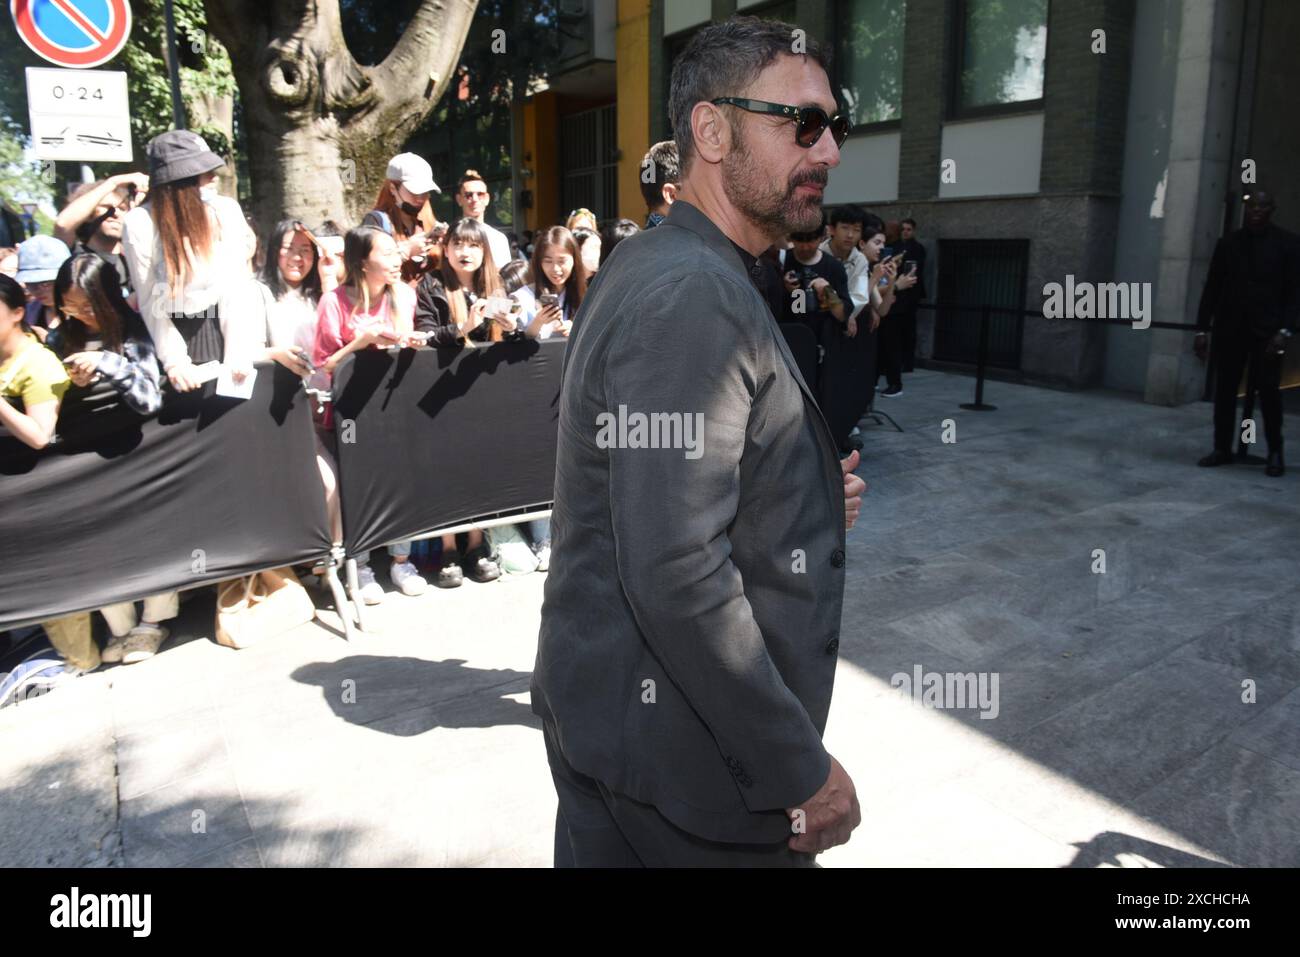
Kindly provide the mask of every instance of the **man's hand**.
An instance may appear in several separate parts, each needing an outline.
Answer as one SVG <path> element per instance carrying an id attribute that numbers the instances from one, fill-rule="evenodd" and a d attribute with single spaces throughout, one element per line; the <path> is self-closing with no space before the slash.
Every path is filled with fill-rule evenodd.
<path id="1" fill-rule="evenodd" d="M 844 334 L 849 337 L 855 337 L 858 331 L 857 318 L 851 315 L 846 321 L 845 325 Z"/>
<path id="2" fill-rule="evenodd" d="M 1194 338 L 1193 343 L 1193 351 L 1197 358 L 1203 361 L 1207 358 L 1208 348 L 1208 341 L 1205 332 L 1198 332 Z"/>
<path id="3" fill-rule="evenodd" d="M 865 481 L 852 473 L 860 461 L 860 453 L 855 449 L 844 459 L 840 462 L 843 475 L 844 486 L 846 521 L 846 529 L 851 529 L 854 525 L 859 514 L 861 505 L 861 495 L 865 492 L 867 487 Z"/>
<path id="4" fill-rule="evenodd" d="M 872 310 L 872 319 L 869 331 L 874 333 L 879 327 L 881 320 L 879 315 Z"/>
<path id="5" fill-rule="evenodd" d="M 797 812 L 802 812 L 802 822 L 806 832 L 796 834 L 787 842 L 791 850 L 815 854 L 848 841 L 852 831 L 861 821 L 860 807 L 852 780 L 837 760 L 832 755 L 830 772 L 826 781 L 818 791 L 798 808 L 787 809 L 787 814 L 795 821 Z"/>

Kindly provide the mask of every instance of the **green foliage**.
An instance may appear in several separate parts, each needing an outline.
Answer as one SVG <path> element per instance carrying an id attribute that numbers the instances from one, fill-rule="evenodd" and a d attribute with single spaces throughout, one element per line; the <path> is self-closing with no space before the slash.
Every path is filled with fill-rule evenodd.
<path id="1" fill-rule="evenodd" d="M 136 161 L 132 164 L 96 164 L 100 177 L 132 167 L 144 168 L 144 147 L 152 137 L 171 128 L 172 120 L 169 79 L 165 56 L 164 0 L 132 0 L 133 25 L 130 39 L 120 55 L 101 69 L 127 72 L 133 144 Z M 177 36 L 180 49 L 182 98 L 187 107 L 203 96 L 235 93 L 229 58 L 223 47 L 207 34 L 202 0 L 174 0 Z M 52 66 L 14 38 L 0 45 L 0 72 L 12 81 L 0 86 L 0 126 L 25 138 L 29 123 L 24 72 L 26 66 Z M 231 149 L 225 138 L 214 130 L 197 129 L 215 150 Z"/>
<path id="2" fill-rule="evenodd" d="M 840 81 L 840 95 L 854 125 L 898 119 L 901 113 L 902 93 L 902 57 L 906 5 L 892 0 L 854 0 L 841 35 L 837 67 Z"/>
<path id="3" fill-rule="evenodd" d="M 25 158 L 25 147 L 21 139 L 10 130 L 0 130 L 0 202 L 16 211 L 20 211 L 24 203 L 35 202 L 47 208 L 52 204 L 53 196 L 52 183 L 46 172 L 47 166 L 38 161 L 30 161 Z M 35 215 L 41 231 L 51 232 L 52 221 L 44 209 L 39 209 Z"/>
<path id="4" fill-rule="evenodd" d="M 969 107 L 1034 99 L 1042 95 L 1043 61 L 1028 54 L 1036 50 L 1035 39 L 1047 30 L 1048 0 L 973 0 L 967 4 L 962 69 L 960 80 L 962 103 Z"/>

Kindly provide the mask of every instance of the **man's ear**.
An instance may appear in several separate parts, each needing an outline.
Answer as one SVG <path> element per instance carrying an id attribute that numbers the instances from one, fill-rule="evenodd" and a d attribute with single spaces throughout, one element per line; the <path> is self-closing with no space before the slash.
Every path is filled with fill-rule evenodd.
<path id="1" fill-rule="evenodd" d="M 702 101 L 695 105 L 691 114 L 691 123 L 696 154 L 705 161 L 711 163 L 719 163 L 730 147 L 730 127 L 719 106 Z"/>
<path id="2" fill-rule="evenodd" d="M 678 190 L 677 184 L 671 183 L 665 183 L 661 185 L 661 194 L 665 203 L 669 205 L 675 202 Z"/>

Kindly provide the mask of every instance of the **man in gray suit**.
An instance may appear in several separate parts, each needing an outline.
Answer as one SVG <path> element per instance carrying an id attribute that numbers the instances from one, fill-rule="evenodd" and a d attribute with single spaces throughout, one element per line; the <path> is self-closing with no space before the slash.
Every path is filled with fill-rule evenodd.
<path id="1" fill-rule="evenodd" d="M 855 521 L 865 483 L 852 474 L 858 453 L 840 463 L 834 441 L 757 286 L 764 274 L 755 257 L 784 233 L 818 228 L 823 190 L 848 127 L 836 114 L 819 46 L 811 40 L 796 54 L 799 37 L 789 25 L 740 17 L 702 29 L 673 66 L 670 106 L 683 175 L 678 197 L 661 227 L 625 239 L 602 267 L 576 317 L 565 358 L 549 571 L 532 690 L 533 710 L 540 716 L 559 800 L 556 829 L 556 866 L 808 866 L 819 851 L 846 841 L 861 816 L 852 780 L 822 744 L 837 658 L 845 562 L 845 529 Z"/>

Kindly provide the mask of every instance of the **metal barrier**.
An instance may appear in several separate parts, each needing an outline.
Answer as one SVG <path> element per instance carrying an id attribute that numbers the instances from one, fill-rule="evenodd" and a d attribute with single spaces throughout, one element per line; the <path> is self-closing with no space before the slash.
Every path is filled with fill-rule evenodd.
<path id="1" fill-rule="evenodd" d="M 979 308 L 980 322 L 976 361 L 976 380 L 974 401 L 970 403 L 961 403 L 960 408 L 973 411 L 994 411 L 998 407 L 983 402 L 984 386 L 987 371 L 989 334 L 991 317 L 994 313 L 1016 315 L 1020 317 L 1048 319 L 1041 310 L 1021 309 L 984 304 L 977 306 L 970 304 L 938 303 L 917 303 L 917 309 L 960 311 L 972 311 Z M 1074 321 L 1106 325 L 1132 325 L 1132 319 L 1091 318 L 1061 317 L 1052 318 L 1048 321 Z M 1198 331 L 1196 324 L 1152 321 L 1144 328 Z"/>

